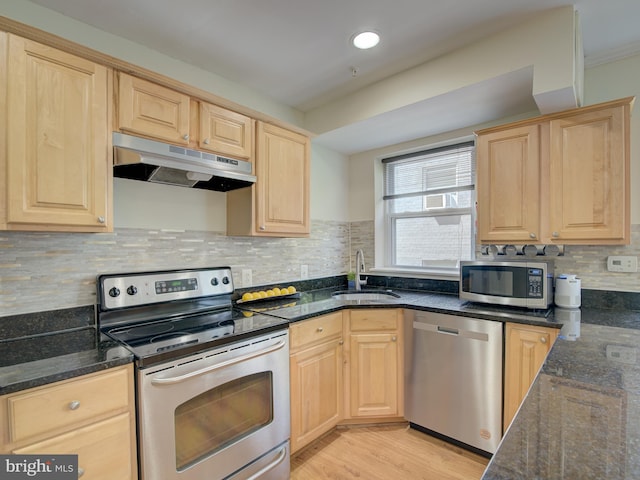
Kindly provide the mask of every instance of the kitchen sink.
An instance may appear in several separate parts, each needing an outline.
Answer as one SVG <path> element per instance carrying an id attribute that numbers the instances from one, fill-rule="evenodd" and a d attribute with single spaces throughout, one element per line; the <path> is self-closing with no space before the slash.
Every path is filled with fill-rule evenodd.
<path id="1" fill-rule="evenodd" d="M 390 291 L 370 291 L 365 290 L 361 291 L 341 291 L 335 292 L 332 296 L 334 299 L 346 301 L 375 301 L 394 300 L 400 298 L 400 296 Z"/>

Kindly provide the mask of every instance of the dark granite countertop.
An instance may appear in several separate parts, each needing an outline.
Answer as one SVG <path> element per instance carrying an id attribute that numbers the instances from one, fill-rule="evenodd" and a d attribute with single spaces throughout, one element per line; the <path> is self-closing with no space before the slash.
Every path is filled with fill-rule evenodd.
<path id="1" fill-rule="evenodd" d="M 0 395 L 6 394 L 79 376 L 132 362 L 134 357 L 125 349 L 110 341 L 100 342 L 94 323 L 93 306 L 88 306 L 40 313 L 19 315 L 0 318 Z"/>

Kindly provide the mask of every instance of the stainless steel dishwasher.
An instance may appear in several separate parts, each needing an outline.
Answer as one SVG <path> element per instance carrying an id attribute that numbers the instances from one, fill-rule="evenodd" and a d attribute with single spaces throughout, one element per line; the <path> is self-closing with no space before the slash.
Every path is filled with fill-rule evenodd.
<path id="1" fill-rule="evenodd" d="M 502 323 L 459 316 L 405 310 L 405 333 L 407 337 L 405 345 L 405 414 L 412 426 L 465 444 L 485 452 L 494 453 L 502 435 Z"/>

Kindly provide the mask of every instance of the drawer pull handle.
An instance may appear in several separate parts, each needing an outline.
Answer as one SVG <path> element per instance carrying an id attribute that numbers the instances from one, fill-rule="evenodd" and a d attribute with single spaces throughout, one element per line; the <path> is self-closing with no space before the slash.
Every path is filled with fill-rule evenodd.
<path id="1" fill-rule="evenodd" d="M 78 477 L 79 477 L 83 476 L 85 472 L 83 468 L 79 467 L 78 468 Z"/>
<path id="2" fill-rule="evenodd" d="M 547 342 L 547 341 L 546 337 L 541 337 L 540 340 L 541 343 L 546 344 Z"/>
<path id="3" fill-rule="evenodd" d="M 69 409 L 72 410 L 77 410 L 80 406 L 80 402 L 78 401 L 73 401 L 69 403 Z"/>
<path id="4" fill-rule="evenodd" d="M 323 327 L 319 327 L 318 326 L 317 331 L 321 333 L 322 331 L 323 333 Z"/>
<path id="5" fill-rule="evenodd" d="M 397 337 L 395 336 L 394 336 L 390 339 L 394 342 L 398 341 L 397 340 Z"/>

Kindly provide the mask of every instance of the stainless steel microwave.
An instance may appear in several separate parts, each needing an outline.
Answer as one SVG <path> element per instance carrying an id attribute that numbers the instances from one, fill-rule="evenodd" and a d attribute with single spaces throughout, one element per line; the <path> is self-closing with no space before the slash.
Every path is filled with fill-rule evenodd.
<path id="1" fill-rule="evenodd" d="M 553 301 L 553 263 L 548 262 L 524 261 L 461 261 L 460 266 L 460 274 L 459 297 L 471 301 L 536 309 L 547 309 Z"/>

